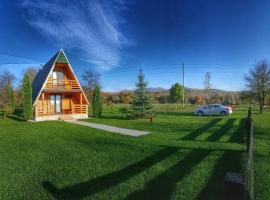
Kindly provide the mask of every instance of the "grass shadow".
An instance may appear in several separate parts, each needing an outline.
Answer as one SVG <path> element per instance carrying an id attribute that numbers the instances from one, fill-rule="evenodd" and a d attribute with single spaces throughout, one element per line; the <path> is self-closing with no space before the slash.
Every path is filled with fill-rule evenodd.
<path id="1" fill-rule="evenodd" d="M 157 199 L 159 200 L 170 199 L 170 198 L 174 191 L 176 186 L 176 183 L 191 172 L 195 166 L 201 162 L 204 158 L 210 154 L 211 150 L 205 150 L 199 149 L 201 150 L 194 150 L 190 153 L 183 159 L 181 160 L 177 163 L 166 170 L 146 184 L 145 189 L 143 190 L 136 191 L 130 194 L 126 199 L 131 200 L 144 199 L 148 200 L 149 199 Z"/>
<path id="2" fill-rule="evenodd" d="M 23 112 L 21 108 L 16 108 L 13 113 L 14 114 L 7 114 L 5 118 L 4 113 L 4 111 L 0 109 L 0 115 L 3 119 L 7 118 L 17 121 L 25 121 L 23 117 Z"/>
<path id="3" fill-rule="evenodd" d="M 197 199 L 203 200 L 210 199 L 223 199 L 224 195 L 224 178 L 227 172 L 232 172 L 243 173 L 242 164 L 242 156 L 244 153 L 244 151 L 225 151 L 221 156 L 216 162 L 216 163 L 208 181 L 204 188 L 201 191 L 197 197 Z"/>
<path id="4" fill-rule="evenodd" d="M 244 170 L 243 161 L 245 153 L 245 151 L 225 151 L 219 159 L 217 160 L 213 170 L 208 181 L 208 182 L 202 190 L 197 197 L 197 199 L 223 199 L 224 195 L 224 189 L 223 184 L 224 178 L 227 172 L 231 172 L 242 173 L 243 175 Z M 229 141 L 232 142 L 239 142 L 243 141 L 244 136 L 245 135 L 240 133 L 244 133 L 243 128 L 244 119 L 242 119 L 239 124 L 238 128 L 230 138 Z"/>
<path id="5" fill-rule="evenodd" d="M 43 187 L 49 192 L 57 199 L 80 199 L 94 194 L 105 190 L 122 182 L 143 171 L 155 164 L 163 160 L 179 151 L 179 148 L 168 147 L 158 152 L 153 155 L 149 156 L 138 162 L 130 165 L 118 171 L 107 174 L 88 181 L 77 184 L 59 189 L 50 182 L 46 181 L 42 183 Z"/>
<path id="6" fill-rule="evenodd" d="M 244 139 L 245 137 L 244 136 L 246 132 L 245 125 L 245 119 L 241 119 L 239 123 L 239 125 L 237 129 L 234 133 L 230 138 L 228 141 L 228 142 L 233 143 L 243 143 L 245 139 Z"/>
<path id="7" fill-rule="evenodd" d="M 12 114 L 10 115 L 8 115 L 7 118 L 17 121 L 25 121 L 22 117 Z"/>
<path id="8" fill-rule="evenodd" d="M 97 118 L 91 115 L 89 117 L 93 118 L 94 119 L 111 119 L 124 120 L 125 118 L 119 115 L 113 115 L 115 116 L 107 115 L 103 115 Z"/>
<path id="9" fill-rule="evenodd" d="M 218 140 L 225 134 L 233 127 L 233 123 L 237 120 L 235 119 L 228 119 L 225 124 L 224 124 L 220 127 L 221 128 L 217 130 L 206 139 L 206 141 L 213 142 Z"/>
<path id="10" fill-rule="evenodd" d="M 220 121 L 221 121 L 221 118 L 217 118 L 215 119 L 214 119 L 208 123 L 198 129 L 197 129 L 193 131 L 189 134 L 181 138 L 180 140 L 193 140 L 201 134 L 208 130 L 209 129 L 214 126 Z"/>
<path id="11" fill-rule="evenodd" d="M 193 116 L 195 115 L 191 112 L 154 112 L 158 115 L 162 115 L 161 116 L 163 115 L 172 116 Z"/>

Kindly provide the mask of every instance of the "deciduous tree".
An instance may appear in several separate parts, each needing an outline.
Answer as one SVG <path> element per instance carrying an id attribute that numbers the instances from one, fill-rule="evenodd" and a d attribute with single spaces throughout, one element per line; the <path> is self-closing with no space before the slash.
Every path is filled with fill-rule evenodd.
<path id="1" fill-rule="evenodd" d="M 173 85 L 172 86 L 170 90 L 170 99 L 171 103 L 181 103 L 183 94 L 183 86 L 181 84 L 177 83 Z"/>
<path id="2" fill-rule="evenodd" d="M 270 73 L 269 64 L 267 60 L 264 59 L 260 61 L 256 62 L 253 67 L 249 72 L 249 74 L 245 77 L 246 83 L 246 85 L 248 89 L 256 98 L 259 105 L 260 111 L 260 113 L 262 113 L 264 108 L 266 95 L 269 90 L 270 86 Z"/>
<path id="3" fill-rule="evenodd" d="M 5 118 L 6 116 L 6 114 L 9 113 L 9 103 L 13 103 L 9 101 L 11 101 L 10 90 L 10 88 L 12 88 L 13 81 L 15 80 L 15 76 L 10 72 L 6 70 L 0 73 L 0 106 L 3 107 L 4 115 Z M 14 98 L 14 92 L 13 94 L 13 100 Z"/>
<path id="4" fill-rule="evenodd" d="M 82 83 L 84 84 L 82 84 L 87 93 L 89 93 L 89 97 L 90 97 L 94 94 L 92 94 L 96 87 L 96 86 L 100 86 L 100 76 L 102 76 L 98 73 L 90 70 L 85 70 L 82 74 L 81 79 L 82 77 Z"/>
<path id="5" fill-rule="evenodd" d="M 212 103 L 212 87 L 211 80 L 211 76 L 210 72 L 207 72 L 205 75 L 205 79 L 203 83 L 204 87 L 206 91 L 207 97 L 207 102 L 209 105 L 209 115 L 211 118 L 211 108 L 210 104 Z"/>

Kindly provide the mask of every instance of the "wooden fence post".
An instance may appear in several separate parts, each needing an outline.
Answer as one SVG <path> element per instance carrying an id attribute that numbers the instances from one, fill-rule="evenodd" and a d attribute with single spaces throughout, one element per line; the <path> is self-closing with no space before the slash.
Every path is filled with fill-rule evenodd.
<path id="1" fill-rule="evenodd" d="M 253 149 L 253 130 L 251 114 L 251 107 L 249 107 L 248 114 L 246 118 L 246 130 L 247 142 L 246 146 L 248 154 L 248 158 L 247 169 L 246 178 L 244 175 L 232 172 L 227 172 L 227 173 L 224 180 L 224 184 L 225 200 L 242 200 L 249 199 L 253 200 L 254 199 L 253 178 L 253 155 L 252 157 Z M 247 192 L 246 190 L 247 187 Z"/>
<path id="2" fill-rule="evenodd" d="M 249 107 L 247 119 L 246 117 L 246 131 L 247 141 L 246 148 L 247 152 L 249 152 L 250 144 L 250 135 L 252 123 L 251 112 L 251 107 Z"/>
<path id="3" fill-rule="evenodd" d="M 241 174 L 236 173 L 232 172 L 228 172 L 225 177 L 224 182 L 224 188 L 225 196 L 225 200 L 245 200 L 245 185 L 244 176 Z"/>

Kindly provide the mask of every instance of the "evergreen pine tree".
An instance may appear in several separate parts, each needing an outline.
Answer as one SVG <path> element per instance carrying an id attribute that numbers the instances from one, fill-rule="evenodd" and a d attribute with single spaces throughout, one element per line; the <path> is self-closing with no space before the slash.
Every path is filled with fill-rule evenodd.
<path id="1" fill-rule="evenodd" d="M 136 83 L 136 85 L 137 89 L 135 91 L 132 103 L 131 104 L 129 117 L 132 118 L 145 118 L 149 116 L 153 115 L 153 108 L 151 104 L 150 99 L 147 93 L 147 83 L 145 80 L 145 78 L 142 70 L 139 71 L 138 79 L 138 83 Z"/>
<path id="2" fill-rule="evenodd" d="M 13 88 L 11 87 L 12 86 L 8 87 L 8 98 L 7 113 L 8 113 L 10 114 L 14 112 L 15 108 L 15 100 Z"/>
<path id="3" fill-rule="evenodd" d="M 93 116 L 98 117 L 100 117 L 102 114 L 102 105 L 100 93 L 100 87 L 97 85 L 96 85 L 94 90 L 93 93 L 92 102 Z"/>
<path id="4" fill-rule="evenodd" d="M 32 89 L 30 76 L 27 74 L 25 74 L 23 79 L 22 96 L 23 114 L 25 120 L 27 120 L 31 119 L 33 115 L 32 106 Z"/>

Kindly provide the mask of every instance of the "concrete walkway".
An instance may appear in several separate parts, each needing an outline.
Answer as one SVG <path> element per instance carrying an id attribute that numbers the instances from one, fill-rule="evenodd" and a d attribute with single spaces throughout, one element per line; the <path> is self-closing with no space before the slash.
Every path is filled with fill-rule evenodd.
<path id="1" fill-rule="evenodd" d="M 137 137 L 148 134 L 149 132 L 135 130 L 123 128 L 115 127 L 116 126 L 111 126 L 107 125 L 99 124 L 88 122 L 73 120 L 65 120 L 65 122 L 76 124 L 84 126 L 86 126 L 102 130 L 110 132 L 115 133 Z"/>

